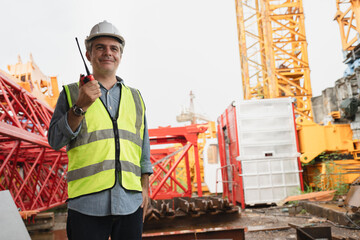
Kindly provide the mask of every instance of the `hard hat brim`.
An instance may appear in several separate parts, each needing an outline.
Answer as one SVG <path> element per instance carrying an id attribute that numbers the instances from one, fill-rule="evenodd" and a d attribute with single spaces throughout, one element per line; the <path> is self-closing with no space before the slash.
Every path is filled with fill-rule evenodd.
<path id="1" fill-rule="evenodd" d="M 125 45 L 125 41 L 123 37 L 119 35 L 115 34 L 107 33 L 98 33 L 100 34 L 95 34 L 87 37 L 85 40 L 85 42 L 87 42 L 99 37 L 110 37 L 114 38 L 119 41 L 119 43 L 123 46 Z"/>

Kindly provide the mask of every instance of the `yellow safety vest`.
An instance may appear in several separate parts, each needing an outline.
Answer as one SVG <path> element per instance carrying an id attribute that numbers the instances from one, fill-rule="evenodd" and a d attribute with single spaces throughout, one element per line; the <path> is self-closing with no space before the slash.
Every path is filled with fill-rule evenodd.
<path id="1" fill-rule="evenodd" d="M 78 136 L 67 145 L 67 152 L 69 160 L 67 177 L 68 187 L 68 195 L 69 199 L 106 190 L 112 188 L 115 184 L 116 165 L 121 167 L 121 183 L 124 188 L 129 190 L 142 191 L 141 182 L 141 173 L 140 162 L 142 151 L 145 107 L 141 96 L 138 90 L 128 87 L 122 84 L 121 93 L 121 98 L 119 106 L 119 112 L 117 120 L 112 120 L 104 105 L 99 98 L 89 107 L 82 122 L 82 126 Z M 79 90 L 78 83 L 74 83 L 64 86 L 65 91 L 70 108 L 78 98 Z"/>

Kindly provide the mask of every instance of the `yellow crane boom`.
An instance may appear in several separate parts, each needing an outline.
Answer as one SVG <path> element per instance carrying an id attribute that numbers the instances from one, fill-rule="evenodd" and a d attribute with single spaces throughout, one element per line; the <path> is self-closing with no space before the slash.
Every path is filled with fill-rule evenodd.
<path id="1" fill-rule="evenodd" d="M 354 49 L 358 44 L 360 28 L 360 0 L 336 0 L 336 5 L 337 11 L 334 19 L 338 22 L 339 26 L 342 45 L 343 51 L 350 51 Z"/>
<path id="2" fill-rule="evenodd" d="M 305 29 L 302 0 L 235 0 L 236 4 L 238 35 L 242 75 L 244 99 L 261 98 L 268 98 L 291 97 L 296 98 L 295 111 L 298 116 L 302 116 L 308 119 L 312 119 L 311 99 L 312 95 Z"/>

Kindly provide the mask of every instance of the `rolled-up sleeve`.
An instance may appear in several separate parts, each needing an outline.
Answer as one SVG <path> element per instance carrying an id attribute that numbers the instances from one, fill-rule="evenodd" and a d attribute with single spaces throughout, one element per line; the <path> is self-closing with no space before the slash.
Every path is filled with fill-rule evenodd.
<path id="1" fill-rule="evenodd" d="M 150 144 L 148 130 L 147 122 L 145 116 L 144 123 L 145 127 L 144 128 L 143 143 L 142 150 L 142 154 L 140 162 L 141 169 L 141 173 L 144 174 L 152 174 L 153 172 L 152 166 L 150 160 Z"/>

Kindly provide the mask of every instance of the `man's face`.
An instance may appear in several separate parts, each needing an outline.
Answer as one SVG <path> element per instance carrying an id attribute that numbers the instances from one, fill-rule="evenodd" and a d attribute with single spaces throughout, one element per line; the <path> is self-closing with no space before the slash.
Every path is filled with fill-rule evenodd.
<path id="1" fill-rule="evenodd" d="M 121 58 L 121 51 L 120 44 L 116 39 L 109 37 L 100 37 L 95 39 L 94 39 L 92 43 L 92 47 L 90 52 L 86 52 L 87 59 L 91 62 L 93 69 L 93 74 L 115 74 L 120 62 Z"/>

